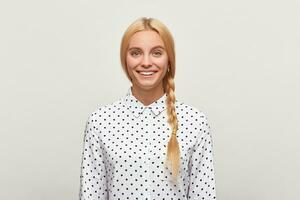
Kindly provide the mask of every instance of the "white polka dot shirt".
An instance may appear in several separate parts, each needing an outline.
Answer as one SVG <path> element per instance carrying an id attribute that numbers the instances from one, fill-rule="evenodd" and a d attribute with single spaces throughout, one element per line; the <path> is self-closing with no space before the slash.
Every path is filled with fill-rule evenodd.
<path id="1" fill-rule="evenodd" d="M 172 131 L 167 121 L 166 105 L 165 104 L 167 95 L 166 93 L 156 101 L 147 106 L 144 105 L 132 95 L 131 86 L 125 95 L 113 103 L 99 107 L 89 115 L 84 132 L 84 137 L 80 179 L 80 191 L 79 196 L 81 200 L 188 200 L 209 200 L 216 199 L 216 192 L 214 172 L 213 149 L 212 136 L 207 118 L 203 112 L 191 106 L 185 104 L 176 100 L 175 105 L 178 121 L 177 139 L 179 143 L 181 164 L 178 178 L 178 183 L 172 182 L 172 172 L 168 167 L 164 169 L 164 164 L 166 157 L 167 145 Z"/>

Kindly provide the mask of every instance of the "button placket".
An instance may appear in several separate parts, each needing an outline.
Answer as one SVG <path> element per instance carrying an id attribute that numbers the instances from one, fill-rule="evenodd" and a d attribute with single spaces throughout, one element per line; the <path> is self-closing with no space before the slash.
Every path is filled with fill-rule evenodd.
<path id="1" fill-rule="evenodd" d="M 147 154 L 146 156 L 145 163 L 147 167 L 147 176 L 148 178 L 146 184 L 147 182 L 147 193 L 150 200 L 151 198 L 151 162 L 151 158 L 150 160 L 152 150 L 151 149 L 151 128 L 152 120 L 151 122 L 152 116 L 152 112 L 150 107 L 146 107 L 144 111 L 145 129 L 145 141 L 146 139 L 145 146 Z"/>

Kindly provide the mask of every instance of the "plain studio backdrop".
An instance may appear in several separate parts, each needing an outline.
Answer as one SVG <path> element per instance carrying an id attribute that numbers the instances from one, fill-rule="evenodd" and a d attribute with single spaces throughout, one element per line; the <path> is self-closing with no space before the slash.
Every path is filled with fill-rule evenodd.
<path id="1" fill-rule="evenodd" d="M 167 25 L 175 39 L 177 66 L 175 80 L 176 98 L 205 112 L 211 124 L 213 139 L 217 196 L 218 200 L 281 200 L 298 199 L 300 194 L 299 124 L 300 100 L 300 4 L 298 0 L 279 1 L 263 0 L 241 1 L 237 0 L 221 1 L 140 1 L 109 1 L 58 0 L 46 1 L 30 0 L 26 1 L 16 0 L 0 2 L 0 80 L 1 96 L 0 111 L 1 127 L 0 154 L 1 158 L 0 173 L 0 199 L 11 200 L 78 200 L 80 168 L 85 124 L 89 115 L 98 107 L 115 101 L 126 93 L 130 84 L 121 68 L 119 53 L 121 38 L 126 28 L 136 19 L 143 16 L 157 18 Z"/>

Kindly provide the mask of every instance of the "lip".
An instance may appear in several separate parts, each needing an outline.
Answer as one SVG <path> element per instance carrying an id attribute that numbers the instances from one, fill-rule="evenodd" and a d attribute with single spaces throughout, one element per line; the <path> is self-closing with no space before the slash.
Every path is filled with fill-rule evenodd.
<path id="1" fill-rule="evenodd" d="M 136 70 L 137 73 L 141 76 L 147 78 L 152 77 L 159 71 L 155 70 Z M 144 75 L 139 72 L 153 72 L 153 74 L 149 75 Z"/>
<path id="2" fill-rule="evenodd" d="M 140 72 L 154 72 L 154 73 L 158 71 L 156 70 L 135 70 L 139 73 Z"/>

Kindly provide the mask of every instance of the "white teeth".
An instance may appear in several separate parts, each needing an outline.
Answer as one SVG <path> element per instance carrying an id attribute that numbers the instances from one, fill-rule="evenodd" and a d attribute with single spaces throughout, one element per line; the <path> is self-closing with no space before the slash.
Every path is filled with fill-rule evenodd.
<path id="1" fill-rule="evenodd" d="M 144 72 L 140 71 L 139 73 L 143 75 L 151 75 L 155 73 L 153 72 Z"/>

